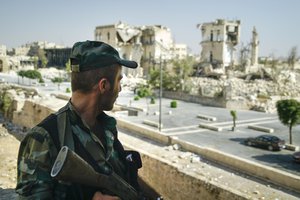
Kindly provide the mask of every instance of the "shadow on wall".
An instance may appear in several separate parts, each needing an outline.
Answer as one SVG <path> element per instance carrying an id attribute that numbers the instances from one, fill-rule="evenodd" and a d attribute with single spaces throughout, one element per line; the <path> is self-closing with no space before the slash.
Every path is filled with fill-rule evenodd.
<path id="1" fill-rule="evenodd" d="M 14 189 L 4 189 L 0 187 L 0 195 L 1 199 L 17 199 L 17 195 L 18 196 L 16 193 Z"/>
<path id="2" fill-rule="evenodd" d="M 266 154 L 262 155 L 252 156 L 254 159 L 268 163 L 273 163 L 281 166 L 286 169 L 291 170 L 299 170 L 299 164 L 294 162 L 292 156 L 292 155 L 273 154 L 272 154 Z"/>

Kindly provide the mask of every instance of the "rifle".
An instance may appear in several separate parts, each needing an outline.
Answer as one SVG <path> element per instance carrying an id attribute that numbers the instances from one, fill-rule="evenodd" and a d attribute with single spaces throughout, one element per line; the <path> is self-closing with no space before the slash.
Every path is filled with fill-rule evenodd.
<path id="1" fill-rule="evenodd" d="M 98 187 L 99 189 L 103 189 L 114 195 L 118 196 L 123 200 L 139 200 L 144 198 L 140 197 L 137 192 L 134 188 L 115 173 L 113 172 L 108 175 L 99 173 L 95 171 L 91 165 L 90 165 L 77 154 L 66 146 L 63 146 L 59 152 L 51 171 L 51 177 L 55 178 L 62 181 L 71 182 L 77 183 L 94 187 Z"/>

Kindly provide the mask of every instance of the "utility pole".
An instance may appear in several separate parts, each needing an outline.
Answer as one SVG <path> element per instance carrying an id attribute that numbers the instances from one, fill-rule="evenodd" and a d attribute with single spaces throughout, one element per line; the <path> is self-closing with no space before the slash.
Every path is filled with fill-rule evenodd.
<path id="1" fill-rule="evenodd" d="M 159 131 L 161 131 L 162 123 L 162 57 L 160 54 L 160 83 L 159 98 Z"/>

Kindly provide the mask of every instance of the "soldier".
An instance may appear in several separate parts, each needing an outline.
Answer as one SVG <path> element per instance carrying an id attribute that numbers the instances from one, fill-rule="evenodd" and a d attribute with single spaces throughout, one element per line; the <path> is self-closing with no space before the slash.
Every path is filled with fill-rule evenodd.
<path id="1" fill-rule="evenodd" d="M 65 145 L 72 149 L 91 165 L 96 170 L 100 172 L 109 174 L 112 170 L 118 175 L 132 186 L 139 192 L 139 187 L 137 181 L 137 168 L 141 167 L 141 163 L 132 165 L 132 159 L 126 160 L 126 152 L 118 139 L 115 119 L 107 115 L 104 111 L 108 111 L 112 109 L 115 102 L 121 89 L 120 82 L 122 78 L 122 66 L 130 68 L 137 68 L 137 62 L 121 59 L 118 52 L 112 47 L 102 42 L 94 41 L 76 42 L 71 51 L 70 59 L 72 74 L 71 82 L 72 90 L 72 95 L 67 105 L 62 108 L 57 112 L 49 116 L 36 126 L 32 128 L 21 143 L 18 158 L 18 174 L 16 191 L 21 199 L 82 199 L 86 200 L 91 199 L 95 200 L 114 199 L 123 198 L 107 194 L 105 191 L 98 188 L 92 188 L 81 184 L 59 181 L 54 179 L 50 176 L 50 172 L 57 155 L 61 147 Z"/>

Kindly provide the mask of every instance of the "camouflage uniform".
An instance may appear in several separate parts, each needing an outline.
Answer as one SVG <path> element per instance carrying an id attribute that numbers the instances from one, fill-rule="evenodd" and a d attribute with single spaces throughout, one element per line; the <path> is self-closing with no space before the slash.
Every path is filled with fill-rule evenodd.
<path id="1" fill-rule="evenodd" d="M 51 115 L 35 127 L 31 129 L 27 135 L 21 143 L 18 158 L 18 173 L 16 190 L 20 199 L 91 199 L 94 193 L 98 189 L 76 184 L 57 181 L 50 176 L 50 172 L 59 150 L 62 145 L 66 145 L 73 149 L 80 155 L 80 151 L 84 148 L 88 151 L 95 151 L 99 153 L 99 159 L 97 163 L 103 173 L 113 170 L 121 177 L 129 183 L 128 166 L 126 161 L 123 147 L 117 138 L 116 124 L 116 120 L 103 112 L 97 118 L 102 126 L 103 134 L 105 139 L 101 141 L 88 127 L 81 119 L 70 102 L 66 106 L 56 113 Z M 60 138 L 62 134 L 60 127 L 64 127 L 65 132 L 71 131 L 72 138 L 68 138 L 67 133 L 62 143 Z M 50 133 L 53 129 L 55 133 Z M 97 148 L 91 148 L 92 145 Z"/>

